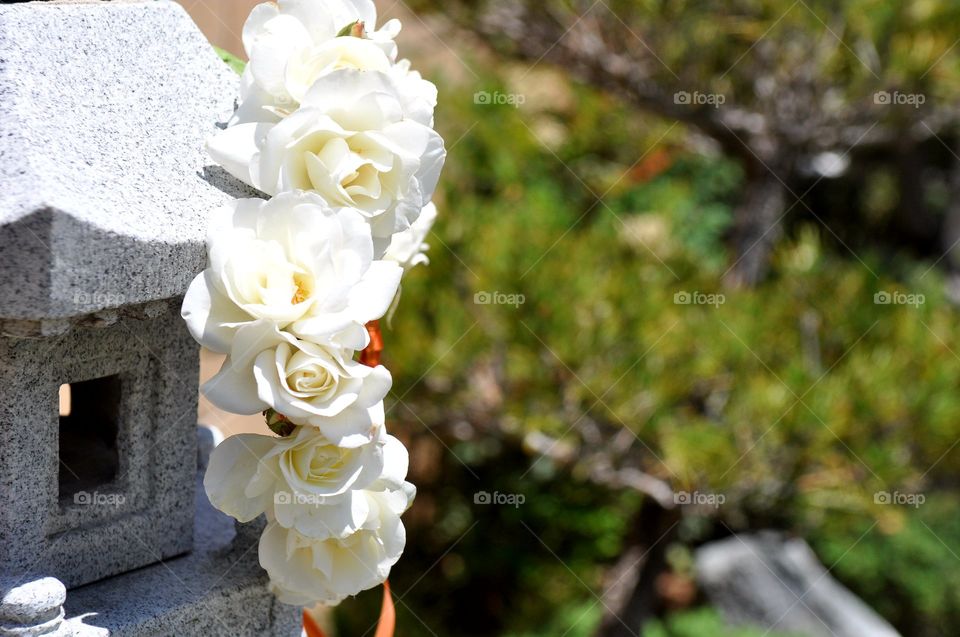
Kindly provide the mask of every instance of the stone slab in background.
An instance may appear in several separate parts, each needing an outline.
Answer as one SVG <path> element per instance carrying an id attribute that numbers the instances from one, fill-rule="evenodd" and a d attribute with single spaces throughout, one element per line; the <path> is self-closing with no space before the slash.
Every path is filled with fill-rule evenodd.
<path id="1" fill-rule="evenodd" d="M 899 637 L 899 633 L 861 600 L 832 577 L 804 540 L 772 532 L 735 536 L 707 544 L 698 549 L 696 556 L 697 578 L 710 600 L 731 623 L 756 625 L 764 630 L 790 632 L 811 637 Z"/>
<path id="2" fill-rule="evenodd" d="M 0 190 L 0 319 L 62 318 L 179 296 L 205 264 L 205 237 L 209 212 L 233 196 L 251 196 L 254 192 L 212 165 L 202 145 L 232 111 L 239 78 L 223 63 L 180 5 L 162 0 L 145 2 L 32 2 L 0 5 Z"/>

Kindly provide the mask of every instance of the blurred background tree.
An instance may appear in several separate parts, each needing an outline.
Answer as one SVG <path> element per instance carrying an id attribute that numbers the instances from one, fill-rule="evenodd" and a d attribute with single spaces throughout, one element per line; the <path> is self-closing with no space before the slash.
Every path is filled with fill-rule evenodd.
<path id="1" fill-rule="evenodd" d="M 951 253 L 958 235 L 957 89 L 960 78 L 960 6 L 944 0 L 748 1 L 417 2 L 379 7 L 404 19 L 400 51 L 441 88 L 437 123 L 450 152 L 437 202 L 442 216 L 430 238 L 431 266 L 411 271 L 386 340 L 386 362 L 395 380 L 387 418 L 411 448 L 411 473 L 420 495 L 406 518 L 409 549 L 390 577 L 398 600 L 399 634 L 525 637 L 641 635 L 645 637 L 760 637 L 764 630 L 727 628 L 697 588 L 692 555 L 705 542 L 748 530 L 777 529 L 806 538 L 832 573 L 909 637 L 947 637 L 960 621 L 958 486 L 960 423 L 960 363 Z M 369 635 L 380 597 L 376 590 L 343 604 L 336 615 L 341 635 Z M 926 501 L 919 507 L 891 506 L 875 496 L 883 492 L 921 493 Z M 718 507 L 682 504 L 683 492 L 724 495 Z M 480 492 L 524 495 L 519 506 L 482 504 Z M 514 296 L 515 305 L 477 302 L 496 292 Z"/>
<path id="2" fill-rule="evenodd" d="M 956 219 L 928 201 L 931 190 L 948 190 L 950 200 L 957 200 L 960 178 L 953 148 L 960 109 L 956 104 L 958 56 L 954 48 L 960 27 L 960 6 L 948 1 L 887 2 L 883 0 L 742 0 L 734 2 L 603 0 L 493 0 L 443 3 L 441 10 L 505 55 L 533 64 L 556 64 L 581 81 L 671 122 L 681 122 L 740 165 L 745 178 L 738 196 L 731 236 L 733 265 L 727 282 L 755 284 L 767 271 L 771 251 L 782 234 L 781 216 L 820 218 L 808 198 L 821 180 L 844 176 L 845 209 L 870 190 L 870 174 L 879 169 L 897 174 L 899 199 L 885 228 L 922 250 L 943 250 L 957 240 Z M 849 211 L 823 218 L 826 229 Z M 426 11 L 439 5 L 422 0 L 413 6 Z"/>

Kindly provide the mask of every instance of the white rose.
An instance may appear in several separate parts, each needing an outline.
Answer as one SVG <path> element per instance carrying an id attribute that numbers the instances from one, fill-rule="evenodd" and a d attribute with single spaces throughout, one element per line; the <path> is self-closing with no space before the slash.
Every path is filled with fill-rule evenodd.
<path id="1" fill-rule="evenodd" d="M 333 444 L 348 447 L 358 446 L 370 441 L 384 422 L 383 400 L 392 385 L 391 375 L 384 366 L 369 367 L 353 359 L 354 349 L 333 344 L 320 345 L 299 339 L 292 333 L 278 329 L 274 322 L 258 321 L 243 329 L 234 340 L 233 346 L 219 373 L 202 386 L 202 391 L 218 407 L 234 413 L 253 414 L 272 408 L 295 424 L 316 426 Z"/>
<path id="2" fill-rule="evenodd" d="M 306 536 L 295 529 L 286 528 L 277 521 L 270 521 L 260 539 L 259 556 L 260 563 L 270 577 L 270 590 L 283 603 L 305 606 L 321 602 L 332 606 L 346 598 L 382 583 L 388 578 L 391 567 L 398 561 L 404 550 L 406 535 L 400 516 L 408 507 L 415 492 L 412 485 L 405 483 L 404 487 L 396 490 L 376 491 L 367 490 L 359 492 L 366 501 L 367 514 L 361 529 L 343 538 Z"/>
<path id="3" fill-rule="evenodd" d="M 242 38 L 249 62 L 245 69 L 241 83 L 241 102 L 232 122 L 255 121 L 269 121 L 277 116 L 278 111 L 291 111 L 297 106 L 296 90 L 312 72 L 319 76 L 328 68 L 351 68 L 385 70 L 396 60 L 396 46 L 393 39 L 400 30 L 399 21 L 392 20 L 379 31 L 375 31 L 376 11 L 372 1 L 352 2 L 345 0 L 282 0 L 278 3 L 268 2 L 255 6 L 244 24 Z M 360 21 L 368 37 L 338 36 L 344 29 Z"/>
<path id="4" fill-rule="evenodd" d="M 240 104 L 230 123 L 276 121 L 295 110 L 315 81 L 333 71 L 340 69 L 388 72 L 396 79 L 412 115 L 430 126 L 436 102 L 436 88 L 409 69 L 409 61 L 396 62 L 397 49 L 393 40 L 400 30 L 399 20 L 391 20 L 379 30 L 375 30 L 376 10 L 372 1 L 324 0 L 282 0 L 278 4 L 266 3 L 254 7 L 243 28 L 243 44 L 250 61 L 242 75 Z M 337 35 L 354 25 L 364 31 L 362 35 Z"/>
<path id="5" fill-rule="evenodd" d="M 437 210 L 435 205 L 431 202 L 424 207 L 419 217 L 408 229 L 393 235 L 391 242 L 384 255 L 383 260 L 396 262 L 406 271 L 419 264 L 429 264 L 429 259 L 425 253 L 430 247 L 425 241 L 437 217 Z"/>
<path id="6" fill-rule="evenodd" d="M 402 553 L 406 535 L 399 517 L 413 501 L 416 489 L 405 480 L 408 462 L 407 453 L 401 443 L 381 430 L 375 442 L 353 449 L 335 447 L 316 430 L 303 426 L 286 439 L 245 433 L 227 438 L 213 451 L 204 480 L 205 491 L 214 506 L 244 523 L 265 512 L 269 522 L 260 542 L 260 562 L 271 577 L 271 589 L 285 603 L 308 606 L 318 602 L 333 604 L 384 581 Z"/>
<path id="7" fill-rule="evenodd" d="M 286 528 L 291 528 L 306 536 L 321 539 L 346 537 L 370 525 L 371 502 L 365 491 L 401 492 L 409 488 L 405 480 L 408 464 L 408 453 L 401 443 L 381 428 L 375 440 L 356 449 L 335 446 L 318 431 L 309 427 L 301 427 L 286 438 L 254 434 L 239 434 L 227 438 L 213 450 L 204 479 L 205 490 L 211 503 L 218 509 L 242 522 L 250 521 L 263 513 Z"/>
<path id="8" fill-rule="evenodd" d="M 381 255 L 388 245 L 393 234 L 408 229 L 432 197 L 445 157 L 442 138 L 430 127 L 409 117 L 396 83 L 389 73 L 371 71 L 337 70 L 317 80 L 307 92 L 299 109 L 278 123 L 246 123 L 228 127 L 210 139 L 208 145 L 209 154 L 231 174 L 270 195 L 294 189 L 315 191 L 332 205 L 354 208 L 363 214 L 371 225 L 376 254 Z"/>
<path id="9" fill-rule="evenodd" d="M 328 342 L 361 350 L 370 339 L 362 325 L 383 315 L 394 296 L 403 270 L 394 263 L 373 260 L 373 246 L 369 227 L 358 212 L 343 208 L 332 208 L 320 197 L 313 193 L 288 192 L 267 201 L 256 199 L 236 200 L 214 214 L 209 235 L 209 267 L 192 282 L 183 301 L 182 315 L 195 339 L 207 348 L 239 358 L 254 356 L 271 344 L 248 337 L 243 340 L 243 348 L 239 353 L 234 346 L 240 332 L 259 321 L 289 329 L 316 342 Z M 273 332 L 259 325 L 256 336 L 270 336 Z"/>

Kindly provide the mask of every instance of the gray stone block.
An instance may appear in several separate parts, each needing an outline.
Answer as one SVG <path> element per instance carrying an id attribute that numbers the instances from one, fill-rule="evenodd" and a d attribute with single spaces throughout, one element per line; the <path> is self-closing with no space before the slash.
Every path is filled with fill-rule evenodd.
<path id="1" fill-rule="evenodd" d="M 178 314 L 182 293 L 205 264 L 205 236 L 210 211 L 234 197 L 257 194 L 208 161 L 203 142 L 231 113 L 239 79 L 219 59 L 179 4 L 161 0 L 141 2 L 56 2 L 0 3 L 0 269 L 0 456 L 0 635 L 300 635 L 300 609 L 279 605 L 266 589 L 267 575 L 258 565 L 255 532 L 236 533 L 231 519 L 213 509 L 206 500 L 197 471 L 217 438 L 208 432 L 197 441 L 198 350 Z M 69 413 L 60 413 L 58 393 L 64 383 L 70 387 Z M 60 610 L 64 585 L 68 590 L 63 617 Z"/>
<path id="2" fill-rule="evenodd" d="M 697 578 L 712 601 L 732 623 L 755 625 L 765 630 L 786 632 L 813 637 L 899 637 L 897 631 L 861 600 L 832 577 L 803 539 L 787 538 L 775 531 L 736 536 L 710 543 L 700 548 L 696 555 Z"/>
<path id="3" fill-rule="evenodd" d="M 53 575 L 70 588 L 180 554 L 192 548 L 194 474 L 197 466 L 196 418 L 199 352 L 172 303 L 166 313 L 151 319 L 123 318 L 106 327 L 75 327 L 61 336 L 44 338 L 0 337 L 0 539 L 0 576 Z M 68 417 L 59 417 L 58 388 L 71 383 L 73 413 Z"/>
<path id="4" fill-rule="evenodd" d="M 44 635 L 48 637 L 180 637 L 192 635 L 243 637 L 293 637 L 301 635 L 301 612 L 299 608 L 279 604 L 266 589 L 267 576 L 258 564 L 256 547 L 263 519 L 244 525 L 238 525 L 210 505 L 202 488 L 202 469 L 195 474 L 197 483 L 194 522 L 195 549 L 191 554 L 66 592 L 62 583 L 50 576 L 24 582 L 0 578 L 0 637 Z M 212 441 L 222 437 L 214 430 L 201 427 L 197 429 L 199 464 L 205 466 Z"/>
<path id="5" fill-rule="evenodd" d="M 300 608 L 280 604 L 267 590 L 268 577 L 258 563 L 257 544 L 256 522 L 242 526 L 239 534 L 233 520 L 211 506 L 202 487 L 202 471 L 196 475 L 196 510 L 193 551 L 187 555 L 69 591 L 65 607 L 67 617 L 74 621 L 81 619 L 86 626 L 105 628 L 115 637 L 181 637 L 192 635 L 235 637 L 298 637 L 301 633 L 302 620 Z"/>
<path id="6" fill-rule="evenodd" d="M 0 184 L 0 319 L 62 319 L 181 295 L 205 262 L 204 242 L 209 212 L 233 196 L 249 196 L 254 192 L 213 166 L 204 151 L 204 142 L 231 113 L 239 79 L 219 58 L 179 4 L 165 0 L 145 2 L 34 2 L 0 5 Z"/>

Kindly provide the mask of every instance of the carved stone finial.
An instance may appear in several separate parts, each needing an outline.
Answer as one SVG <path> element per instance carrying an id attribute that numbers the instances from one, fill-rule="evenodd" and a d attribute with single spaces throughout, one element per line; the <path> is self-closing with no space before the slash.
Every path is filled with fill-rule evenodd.
<path id="1" fill-rule="evenodd" d="M 50 576 L 22 583 L 16 583 L 11 580 L 0 585 L 0 637 L 20 637 L 44 635 L 50 635 L 58 632 L 64 619 L 63 605 L 66 599 L 66 587 L 57 579 Z"/>

